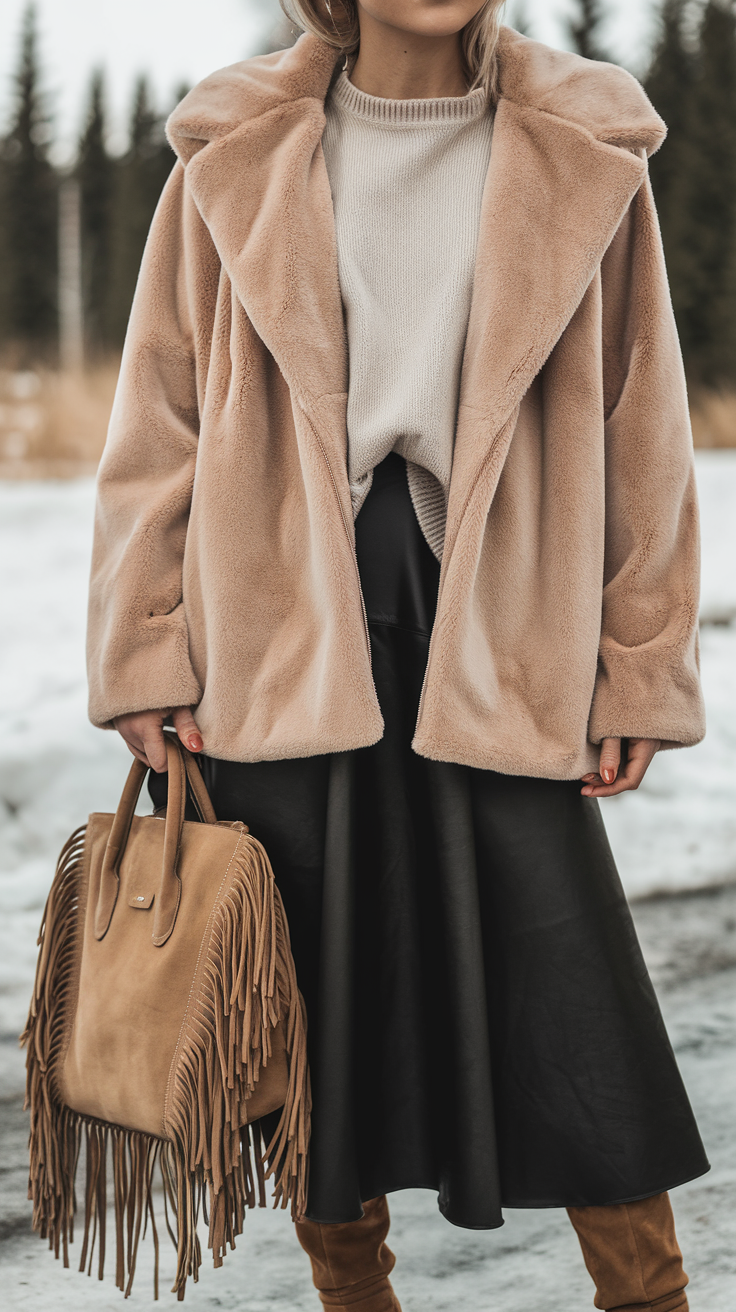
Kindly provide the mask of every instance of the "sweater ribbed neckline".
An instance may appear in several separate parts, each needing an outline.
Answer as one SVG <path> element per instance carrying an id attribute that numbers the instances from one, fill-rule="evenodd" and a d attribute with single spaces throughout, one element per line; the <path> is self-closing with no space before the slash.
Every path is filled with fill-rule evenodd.
<path id="1" fill-rule="evenodd" d="M 397 100 L 374 96 L 360 90 L 351 83 L 346 72 L 342 72 L 332 89 L 332 96 L 335 103 L 348 112 L 363 119 L 389 126 L 401 127 L 422 124 L 453 123 L 471 121 L 482 116 L 488 106 L 485 92 L 481 87 L 471 91 L 464 96 Z"/>

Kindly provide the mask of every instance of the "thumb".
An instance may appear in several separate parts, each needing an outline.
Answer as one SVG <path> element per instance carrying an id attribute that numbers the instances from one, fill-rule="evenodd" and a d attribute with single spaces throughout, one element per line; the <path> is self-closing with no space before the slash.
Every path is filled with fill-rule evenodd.
<path id="1" fill-rule="evenodd" d="M 617 738 L 605 738 L 601 745 L 599 769 L 600 776 L 606 784 L 612 784 L 615 780 L 619 769 L 621 758 L 621 740 Z"/>
<path id="2" fill-rule="evenodd" d="M 172 722 L 179 738 L 183 745 L 193 752 L 202 751 L 203 741 L 190 707 L 183 707 L 174 709 L 172 716 Z"/>

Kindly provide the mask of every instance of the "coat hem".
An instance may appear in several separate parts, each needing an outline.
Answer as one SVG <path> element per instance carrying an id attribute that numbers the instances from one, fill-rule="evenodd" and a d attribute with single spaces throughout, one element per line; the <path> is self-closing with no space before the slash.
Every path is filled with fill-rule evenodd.
<path id="1" fill-rule="evenodd" d="M 418 755 L 430 760 L 467 766 L 476 769 L 490 771 L 505 775 L 547 779 L 561 781 L 580 781 L 584 774 L 597 767 L 599 750 L 595 745 L 588 743 L 588 756 L 578 755 L 572 763 L 562 762 L 550 762 L 512 758 L 507 755 L 486 750 L 483 754 L 471 748 L 463 750 L 458 747 L 440 751 L 433 743 L 416 735 L 412 743 L 412 750 Z"/>

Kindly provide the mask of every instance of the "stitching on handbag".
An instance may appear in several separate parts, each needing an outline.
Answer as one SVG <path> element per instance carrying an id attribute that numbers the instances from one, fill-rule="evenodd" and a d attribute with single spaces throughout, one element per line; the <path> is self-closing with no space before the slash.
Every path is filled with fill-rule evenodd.
<path id="1" fill-rule="evenodd" d="M 209 917 L 203 933 L 185 1010 L 170 1067 L 167 1081 L 162 1119 L 162 1135 L 167 1139 L 166 1123 L 173 1081 L 186 1025 L 189 1018 L 195 987 L 199 980 L 200 966 L 205 944 L 209 944 L 211 937 L 213 920 L 220 901 L 232 865 L 245 834 L 240 833 L 213 903 Z"/>

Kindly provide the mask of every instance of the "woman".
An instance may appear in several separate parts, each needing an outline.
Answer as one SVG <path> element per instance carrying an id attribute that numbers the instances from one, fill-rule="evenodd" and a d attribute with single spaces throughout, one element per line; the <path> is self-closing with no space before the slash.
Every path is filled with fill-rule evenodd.
<path id="1" fill-rule="evenodd" d="M 638 785 L 657 749 L 695 744 L 704 732 L 697 668 L 697 524 L 685 387 L 645 163 L 665 130 L 637 83 L 623 70 L 547 49 L 500 26 L 495 0 L 293 0 L 305 34 L 291 50 L 224 69 L 193 90 L 171 118 L 170 137 L 179 159 L 159 207 L 143 263 L 99 487 L 89 641 L 92 720 L 117 729 L 140 760 L 165 770 L 162 727 L 168 717 L 202 764 L 219 817 L 245 819 L 269 851 L 286 906 L 309 1023 L 314 1105 L 308 1214 L 296 1225 L 324 1305 L 383 1312 L 399 1308 L 389 1280 L 387 1191 L 433 1188 L 449 1221 L 476 1229 L 502 1225 L 502 1207 L 568 1207 L 603 1309 L 686 1309 L 685 1278 L 666 1190 L 707 1170 L 707 1162 L 649 981 L 596 803 Z M 166 799 L 162 774 L 151 777 L 155 802 Z"/>

